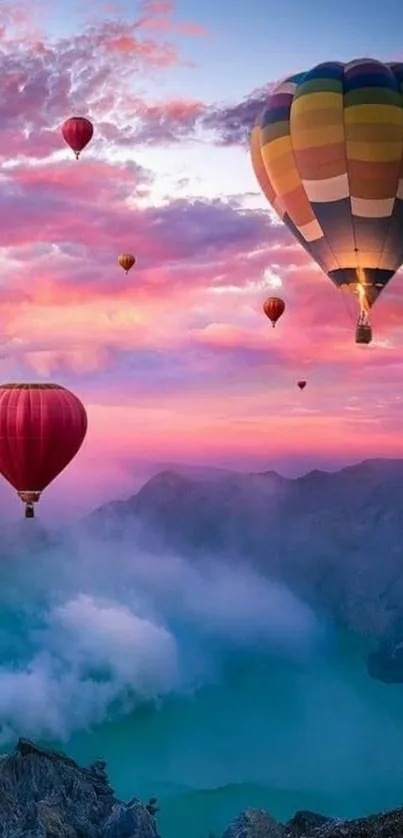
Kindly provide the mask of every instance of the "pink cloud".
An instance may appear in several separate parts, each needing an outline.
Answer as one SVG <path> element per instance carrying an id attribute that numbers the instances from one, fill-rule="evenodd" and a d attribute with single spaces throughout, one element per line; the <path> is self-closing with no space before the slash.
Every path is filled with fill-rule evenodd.
<path id="1" fill-rule="evenodd" d="M 150 15 L 168 14 L 173 12 L 174 8 L 174 3 L 169 0 L 142 0 L 141 5 L 142 11 Z"/>
<path id="2" fill-rule="evenodd" d="M 252 330 L 249 330 L 226 323 L 209 323 L 202 329 L 195 329 L 192 333 L 193 340 L 197 343 L 207 345 L 213 348 L 233 348 L 245 350 L 256 348 L 260 350 L 267 350 L 268 346 L 266 336 L 261 329 L 259 334 Z"/>
<path id="3" fill-rule="evenodd" d="M 184 36 L 191 37 L 205 37 L 209 35 L 209 30 L 205 27 L 199 24 L 191 22 L 185 22 L 177 24 L 177 29 L 178 33 Z"/>
<path id="4" fill-rule="evenodd" d="M 14 168 L 12 177 L 9 181 L 20 185 L 26 194 L 31 193 L 38 196 L 46 190 L 51 194 L 70 201 L 69 208 L 74 208 L 75 202 L 83 202 L 88 205 L 92 204 L 107 194 L 108 202 L 118 203 L 121 207 L 124 200 L 141 188 L 144 195 L 144 186 L 151 183 L 152 179 L 151 174 L 134 163 L 112 164 L 102 160 L 89 158 L 83 166 L 76 165 L 73 159 L 70 166 L 63 163 L 50 162 L 42 167 L 28 168 L 25 164 Z M 108 183 L 113 177 L 113 184 Z"/>
<path id="5" fill-rule="evenodd" d="M 16 46 L 24 43 L 31 42 L 40 37 L 41 31 L 38 25 L 38 21 L 41 11 L 41 3 L 36 0 L 32 0 L 29 6 L 22 0 L 13 0 L 13 3 L 6 0 L 1 4 L 0 11 L 0 24 L 3 44 L 8 42 Z"/>
<path id="6" fill-rule="evenodd" d="M 132 104 L 134 85 L 141 75 L 165 71 L 182 60 L 178 46 L 169 40 L 161 39 L 159 29 L 169 37 L 182 25 L 167 18 L 164 27 L 160 27 L 161 8 L 157 5 L 142 8 L 147 12 L 147 20 L 142 16 L 130 22 L 117 19 L 94 18 L 88 22 L 81 33 L 69 38 L 51 42 L 34 28 L 34 15 L 39 9 L 33 7 L 33 15 L 28 15 L 25 8 L 4 4 L 0 10 L 0 24 L 3 30 L 3 50 L 0 59 L 2 81 L 0 158 L 23 156 L 32 159 L 43 159 L 56 150 L 64 148 L 59 131 L 62 120 L 75 111 L 96 120 L 97 126 L 93 149 L 113 132 L 115 141 L 132 141 L 134 132 Z M 172 102 L 164 119 L 173 120 L 175 125 L 185 118 L 188 111 L 179 112 L 178 102 Z M 137 98 L 137 105 L 144 117 L 157 118 L 155 111 L 147 112 L 147 105 Z M 185 26 L 181 34 L 191 37 L 197 34 L 197 27 Z"/>
<path id="7" fill-rule="evenodd" d="M 154 18 L 145 18 L 141 23 L 139 28 L 143 27 L 149 29 L 153 29 L 157 31 L 161 31 L 175 33 L 189 37 L 204 37 L 209 34 L 207 28 L 198 24 L 190 22 L 176 23 L 167 17 L 158 17 Z"/>
<path id="8" fill-rule="evenodd" d="M 196 127 L 202 116 L 206 111 L 206 105 L 202 101 L 179 98 L 157 102 L 146 102 L 138 97 L 127 97 L 126 106 L 135 116 L 135 123 L 125 136 L 122 136 L 122 132 L 115 129 L 114 139 L 119 141 L 122 146 L 129 145 L 135 141 L 139 143 L 149 144 L 177 143 L 182 138 L 187 138 Z"/>
<path id="9" fill-rule="evenodd" d="M 266 214 L 240 212 L 229 204 L 178 201 L 160 209 L 131 210 L 128 215 L 125 200 L 134 187 L 145 188 L 151 174 L 136 168 L 89 159 L 84 167 L 54 163 L 30 169 L 18 166 L 10 176 L 10 183 L 20 187 L 22 203 L 4 219 L 2 227 L 3 244 L 13 245 L 8 254 L 17 266 L 9 271 L 13 295 L 0 298 L 0 309 L 6 321 L 4 331 L 9 341 L 23 333 L 30 345 L 21 344 L 19 354 L 38 370 L 63 368 L 71 362 L 70 369 L 108 368 L 116 362 L 116 353 L 157 346 L 174 349 L 187 344 L 226 354 L 227 362 L 242 357 L 258 369 L 265 365 L 293 365 L 297 356 L 299 368 L 315 371 L 330 363 L 338 376 L 363 368 L 373 369 L 384 363 L 390 350 L 380 347 L 364 356 L 353 343 L 353 328 L 344 309 L 342 296 L 321 273 L 313 269 L 308 257 L 281 226 L 271 226 Z M 269 290 L 262 287 L 264 269 L 270 264 L 283 277 L 287 311 L 274 332 L 262 314 L 261 305 Z M 138 257 L 138 267 L 126 278 L 116 265 L 118 232 L 120 242 L 129 244 Z M 55 257 L 34 256 L 31 246 L 42 241 L 58 243 L 62 251 Z M 381 316 L 388 329 L 398 324 L 395 305 L 387 304 Z M 28 287 L 17 263 L 30 262 L 30 282 Z M 138 320 L 127 318 L 128 306 L 137 312 Z M 43 309 L 46 309 L 46 340 L 43 328 Z M 51 347 L 57 342 L 65 348 L 56 350 Z"/>
<path id="10" fill-rule="evenodd" d="M 105 56 L 117 56 L 119 59 L 133 57 L 137 63 L 143 62 L 155 67 L 167 68 L 179 63 L 179 54 L 175 45 L 168 43 L 157 43 L 153 38 L 139 39 L 134 33 L 138 28 L 136 24 L 130 27 L 122 23 L 116 23 L 112 25 L 109 22 L 102 27 L 102 31 L 97 33 L 97 41 Z"/>
<path id="11" fill-rule="evenodd" d="M 165 101 L 158 103 L 148 104 L 138 99 L 136 111 L 149 122 L 163 120 L 172 120 L 180 124 L 183 119 L 196 118 L 205 110 L 205 104 L 198 100 L 190 100 L 179 99 L 175 100 Z"/>

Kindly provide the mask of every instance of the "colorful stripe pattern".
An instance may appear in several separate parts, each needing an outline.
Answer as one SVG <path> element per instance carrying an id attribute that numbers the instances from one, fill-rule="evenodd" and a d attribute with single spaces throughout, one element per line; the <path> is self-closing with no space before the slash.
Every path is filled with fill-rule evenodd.
<path id="1" fill-rule="evenodd" d="M 403 64 L 384 64 L 371 59 L 361 59 L 347 64 L 332 62 L 320 64 L 308 72 L 291 77 L 277 86 L 268 99 L 263 113 L 253 129 L 251 140 L 252 163 L 261 188 L 278 215 L 336 286 L 356 285 L 363 275 L 370 306 L 403 262 Z"/>

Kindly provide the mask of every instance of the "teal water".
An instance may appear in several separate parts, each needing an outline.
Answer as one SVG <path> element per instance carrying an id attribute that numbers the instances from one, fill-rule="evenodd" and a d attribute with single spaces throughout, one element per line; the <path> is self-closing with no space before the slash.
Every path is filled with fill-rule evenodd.
<path id="1" fill-rule="evenodd" d="M 332 816 L 353 817 L 403 804 L 403 688 L 374 682 L 365 674 L 366 643 L 327 624 L 285 589 L 247 569 L 207 563 L 195 568 L 179 558 L 139 556 L 131 549 L 119 547 L 112 556 L 109 548 L 85 544 L 50 556 L 24 554 L 0 565 L 0 744 L 4 751 L 11 749 L 18 734 L 62 748 L 84 765 L 98 757 L 106 759 L 112 785 L 121 799 L 158 797 L 160 807 L 159 824 L 163 838 L 206 838 L 209 832 L 218 833 L 247 806 L 264 807 L 280 820 L 287 820 L 297 808 L 312 809 Z"/>
<path id="2" fill-rule="evenodd" d="M 192 698 L 173 698 L 164 700 L 159 707 L 145 707 L 117 723 L 105 724 L 93 733 L 75 735 L 69 742 L 69 752 L 83 763 L 101 753 L 107 760 L 112 784 L 123 798 L 158 796 L 161 811 L 159 821 L 162 834 L 168 838 L 198 838 L 211 832 L 218 833 L 244 808 L 254 806 L 265 808 L 280 820 L 286 820 L 298 809 L 308 809 L 339 817 L 353 817 L 401 805 L 403 801 L 401 778 L 403 770 L 403 689 L 374 682 L 367 677 L 363 663 L 363 644 L 352 636 L 340 633 L 332 638 L 332 644 L 302 666 L 288 661 L 252 654 L 229 664 L 221 683 L 200 689 Z"/>

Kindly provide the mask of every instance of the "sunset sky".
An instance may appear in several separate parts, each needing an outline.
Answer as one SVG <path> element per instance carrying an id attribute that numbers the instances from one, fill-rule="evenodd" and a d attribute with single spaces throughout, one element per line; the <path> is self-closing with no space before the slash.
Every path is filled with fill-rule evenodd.
<path id="1" fill-rule="evenodd" d="M 275 468 L 290 476 L 316 466 L 333 467 L 373 456 L 403 457 L 403 274 L 397 274 L 377 304 L 372 317 L 375 339 L 370 347 L 355 346 L 353 310 L 280 223 L 274 223 L 254 178 L 245 141 L 264 87 L 288 73 L 306 69 L 323 60 L 348 60 L 365 55 L 387 61 L 402 60 L 403 7 L 400 0 L 341 0 L 331 5 L 317 1 L 285 0 L 280 4 L 242 0 L 88 2 L 75 7 L 66 0 L 35 2 L 0 2 L 1 50 L 0 146 L 2 187 L 0 194 L 0 350 L 3 382 L 49 380 L 70 387 L 85 403 L 89 418 L 88 437 L 78 458 L 46 493 L 39 509 L 50 516 L 65 496 L 72 514 L 84 513 L 103 500 L 127 495 L 163 463 L 188 463 L 256 470 Z M 93 141 L 78 163 L 60 135 L 60 124 L 72 113 L 90 117 L 96 127 Z M 274 291 L 284 297 L 288 310 L 274 331 L 260 310 L 264 299 Z M 4 515 L 22 513 L 11 488 L 1 482 L 0 495 Z M 126 278 L 115 262 L 120 252 L 134 252 L 139 264 Z M 299 377 L 309 380 L 303 394 L 295 386 Z"/>

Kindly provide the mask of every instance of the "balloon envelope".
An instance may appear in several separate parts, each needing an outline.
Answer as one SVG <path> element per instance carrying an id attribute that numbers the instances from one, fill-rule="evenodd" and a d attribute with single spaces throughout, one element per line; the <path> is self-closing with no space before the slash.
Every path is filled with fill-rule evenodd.
<path id="1" fill-rule="evenodd" d="M 56 384 L 5 384 L 0 386 L 0 472 L 11 485 L 19 492 L 40 492 L 46 488 L 70 462 L 74 458 L 81 446 L 87 432 L 87 416 L 84 407 L 78 398 L 68 390 Z"/>
<path id="2" fill-rule="evenodd" d="M 305 380 L 301 380 L 297 382 L 298 387 L 302 390 L 306 387 L 307 382 Z"/>
<path id="3" fill-rule="evenodd" d="M 133 254 L 126 253 L 119 256 L 117 261 L 126 273 L 134 266 L 136 260 Z"/>
<path id="4" fill-rule="evenodd" d="M 403 262 L 403 64 L 385 64 L 372 59 L 360 59 L 349 63 L 325 62 L 307 72 L 290 76 L 273 90 L 252 132 L 251 141 L 252 164 L 258 181 L 273 208 L 297 239 L 337 287 L 347 287 L 359 296 L 362 310 L 368 310 Z"/>
<path id="5" fill-rule="evenodd" d="M 91 122 L 87 118 L 75 116 L 68 119 L 63 123 L 61 131 L 65 141 L 75 153 L 78 160 L 80 153 L 88 144 L 92 138 L 94 130 Z"/>
<path id="6" fill-rule="evenodd" d="M 285 304 L 283 300 L 277 297 L 270 297 L 264 302 L 263 307 L 264 312 L 271 321 L 274 326 L 284 312 L 285 308 Z"/>

